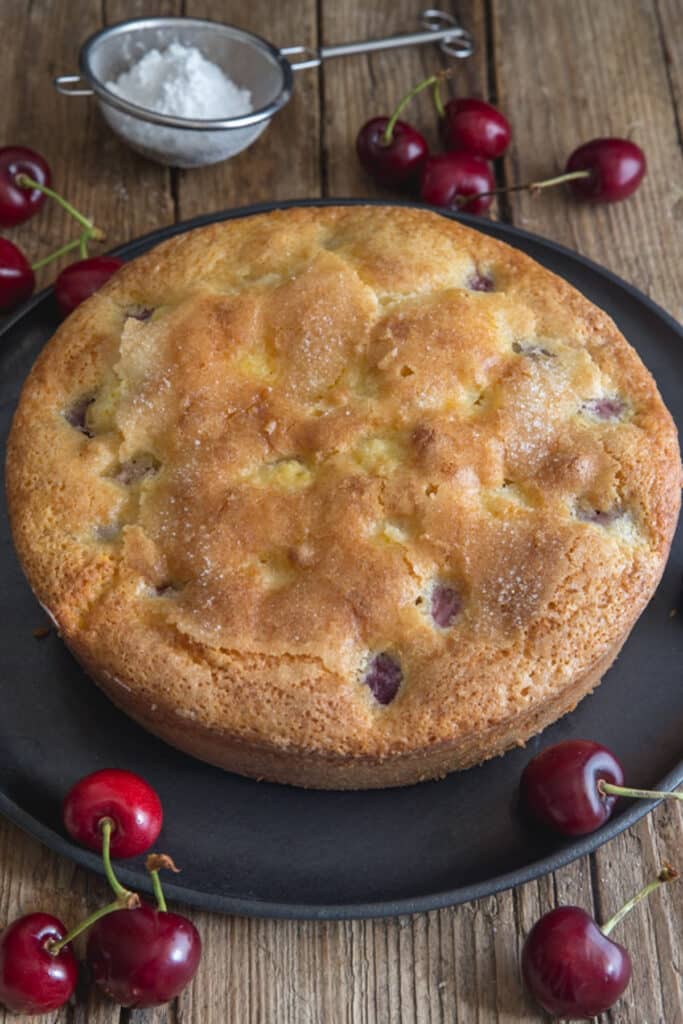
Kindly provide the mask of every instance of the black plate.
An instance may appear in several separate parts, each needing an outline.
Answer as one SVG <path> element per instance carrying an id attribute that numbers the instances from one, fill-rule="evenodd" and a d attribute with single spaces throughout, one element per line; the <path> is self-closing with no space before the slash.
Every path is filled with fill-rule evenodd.
<path id="1" fill-rule="evenodd" d="M 45 619 L 17 566 L 4 513 L 0 522 L 0 637 L 4 654 L 0 724 L 0 811 L 52 848 L 97 871 L 99 860 L 62 837 L 59 800 L 77 777 L 106 765 L 130 768 L 148 778 L 161 794 L 167 819 L 161 843 L 183 868 L 179 884 L 166 884 L 169 896 L 196 906 L 235 913 L 292 918 L 355 918 L 421 911 L 481 897 L 541 875 L 598 846 L 651 810 L 652 803 L 624 804 L 606 828 L 578 842 L 564 842 L 530 831 L 516 813 L 516 784 L 523 767 L 533 752 L 564 737 L 590 737 L 617 751 L 632 785 L 671 788 L 683 781 L 683 688 L 680 684 L 683 626 L 670 612 L 678 606 L 683 566 L 683 541 L 678 534 L 662 583 L 604 683 L 572 713 L 522 750 L 444 780 L 403 789 L 360 793 L 309 792 L 242 779 L 195 761 L 149 736 L 115 709 L 86 678 L 55 635 L 37 641 L 31 631 Z M 462 221 L 515 245 L 570 281 L 612 316 L 658 380 L 664 398 L 677 420 L 683 419 L 683 330 L 649 299 L 607 271 L 561 246 L 505 225 L 462 216 Z M 22 381 L 57 321 L 52 294 L 37 295 L 4 329 L 1 350 L 0 429 L 5 437 Z M 123 257 L 135 257 L 163 239 L 201 224 L 300 203 L 281 203 L 230 211 L 160 230 L 116 250 Z M 131 861 L 120 877 L 131 887 L 149 889 L 140 863 Z"/>

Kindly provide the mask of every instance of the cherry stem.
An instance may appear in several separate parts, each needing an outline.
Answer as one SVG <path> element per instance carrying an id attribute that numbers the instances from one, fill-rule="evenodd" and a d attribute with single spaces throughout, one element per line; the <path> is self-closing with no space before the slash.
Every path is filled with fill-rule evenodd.
<path id="1" fill-rule="evenodd" d="M 584 179 L 591 176 L 591 170 L 578 170 L 573 172 L 569 172 L 549 179 L 502 187 L 468 196 L 459 198 L 455 204 L 457 208 L 464 206 L 480 198 L 521 191 L 528 191 L 532 194 L 539 190 L 574 180 Z"/>
<path id="2" fill-rule="evenodd" d="M 82 236 L 66 244 L 47 256 L 44 257 L 32 264 L 32 270 L 36 271 L 40 269 L 44 266 L 55 260 L 76 248 L 81 246 Z"/>
<path id="3" fill-rule="evenodd" d="M 444 119 L 446 115 L 440 89 L 441 81 L 439 77 L 434 84 L 433 93 L 433 100 L 437 114 L 440 119 Z"/>
<path id="4" fill-rule="evenodd" d="M 124 894 L 105 906 L 95 911 L 72 929 L 60 941 L 49 940 L 45 945 L 47 952 L 51 955 L 56 957 L 65 946 L 69 944 L 101 918 L 115 911 L 125 909 L 134 909 L 140 906 L 139 895 L 123 889 Z"/>
<path id="5" fill-rule="evenodd" d="M 18 173 L 13 180 L 21 188 L 39 191 L 47 196 L 51 197 L 85 229 L 89 232 L 89 237 L 101 242 L 106 237 L 103 232 L 69 203 L 66 199 L 49 187 L 38 182 L 25 173 Z"/>
<path id="6" fill-rule="evenodd" d="M 663 791 L 638 789 L 619 786 L 600 779 L 597 784 L 598 792 L 603 795 L 612 795 L 630 798 L 647 799 L 670 799 L 683 800 L 683 792 L 677 791 Z"/>
<path id="7" fill-rule="evenodd" d="M 452 69 L 444 69 L 430 76 L 419 83 L 403 96 L 390 118 L 383 134 L 381 141 L 384 146 L 389 146 L 393 140 L 393 134 L 396 123 L 401 113 L 414 97 L 427 88 L 434 86 L 436 91 L 440 82 L 452 75 Z"/>
<path id="8" fill-rule="evenodd" d="M 116 897 L 120 899 L 125 895 L 129 893 L 118 880 L 112 867 L 110 849 L 111 836 L 115 826 L 111 818 L 105 817 L 99 821 L 99 827 L 102 834 L 102 856 L 104 869 L 106 877 Z"/>
<path id="9" fill-rule="evenodd" d="M 150 870 L 149 873 L 151 877 L 154 894 L 157 904 L 158 911 L 167 912 L 167 906 L 159 874 L 159 870 Z"/>
<path id="10" fill-rule="evenodd" d="M 605 936 L 609 936 L 612 931 L 633 908 L 639 902 L 650 895 L 654 891 L 663 885 L 673 881 L 679 877 L 677 871 L 670 864 L 665 863 L 656 878 L 647 885 L 633 897 L 611 918 L 601 927 L 601 931 Z"/>
<path id="11" fill-rule="evenodd" d="M 146 869 L 151 876 L 154 894 L 157 902 L 158 911 L 167 912 L 167 906 L 159 875 L 160 869 L 167 869 L 179 874 L 179 870 L 170 856 L 163 854 L 152 853 L 147 856 L 145 863 Z"/>

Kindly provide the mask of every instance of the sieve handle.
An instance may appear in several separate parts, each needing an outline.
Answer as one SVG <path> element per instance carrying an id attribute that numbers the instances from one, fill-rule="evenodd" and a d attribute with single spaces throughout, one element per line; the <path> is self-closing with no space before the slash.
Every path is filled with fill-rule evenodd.
<path id="1" fill-rule="evenodd" d="M 449 13 L 430 8 L 423 11 L 419 17 L 421 31 L 330 46 L 324 46 L 317 50 L 304 46 L 283 47 L 280 51 L 284 56 L 302 56 L 302 60 L 290 62 L 293 70 L 302 70 L 319 66 L 326 59 L 407 46 L 439 43 L 440 49 L 450 57 L 461 58 L 469 57 L 473 53 L 474 45 L 471 34 L 461 26 L 455 17 Z"/>
<path id="2" fill-rule="evenodd" d="M 70 86 L 76 85 L 82 81 L 81 74 L 75 74 L 71 75 L 59 75 L 53 79 L 53 83 L 57 91 L 61 94 L 67 96 L 90 96 L 94 95 L 94 91 L 89 88 L 71 88 Z"/>

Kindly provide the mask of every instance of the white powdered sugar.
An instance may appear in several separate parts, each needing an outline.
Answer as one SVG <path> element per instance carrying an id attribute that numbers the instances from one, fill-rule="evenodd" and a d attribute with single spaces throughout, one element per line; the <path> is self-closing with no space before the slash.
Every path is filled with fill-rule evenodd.
<path id="1" fill-rule="evenodd" d="M 183 118 L 214 120 L 238 116 L 251 112 L 252 108 L 250 91 L 237 86 L 218 65 L 206 59 L 196 47 L 174 42 L 162 51 L 155 49 L 149 50 L 128 70 L 120 74 L 117 79 L 106 83 L 108 89 L 127 101 L 162 114 Z"/>
<path id="2" fill-rule="evenodd" d="M 251 91 L 235 83 L 221 67 L 207 59 L 197 47 L 185 45 L 176 41 L 161 50 L 151 48 L 114 81 L 106 82 L 107 89 L 120 98 L 155 114 L 202 122 L 237 118 L 255 112 Z M 257 118 L 254 123 L 230 128 L 207 128 L 173 127 L 152 123 L 143 116 L 121 111 L 105 100 L 101 100 L 100 108 L 110 127 L 134 149 L 150 158 L 169 165 L 188 168 L 214 163 L 232 156 L 248 146 L 261 134 L 268 122 L 268 118 Z"/>

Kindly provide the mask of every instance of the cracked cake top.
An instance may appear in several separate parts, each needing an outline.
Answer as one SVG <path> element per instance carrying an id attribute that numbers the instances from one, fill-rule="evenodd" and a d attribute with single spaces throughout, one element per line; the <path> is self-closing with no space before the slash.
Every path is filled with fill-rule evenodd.
<path id="1" fill-rule="evenodd" d="M 485 736 L 569 688 L 621 642 L 654 590 L 666 559 L 678 512 L 681 476 L 676 431 L 647 370 L 608 317 L 561 280 L 516 250 L 438 215 L 403 208 L 355 206 L 293 209 L 219 223 L 173 238 L 127 266 L 67 320 L 40 356 L 26 383 L 11 433 L 7 488 L 15 540 L 27 577 L 74 650 L 98 681 L 121 687 L 150 727 L 151 712 L 251 743 L 335 758 L 382 757 L 458 742 L 477 760 L 487 756 Z"/>

